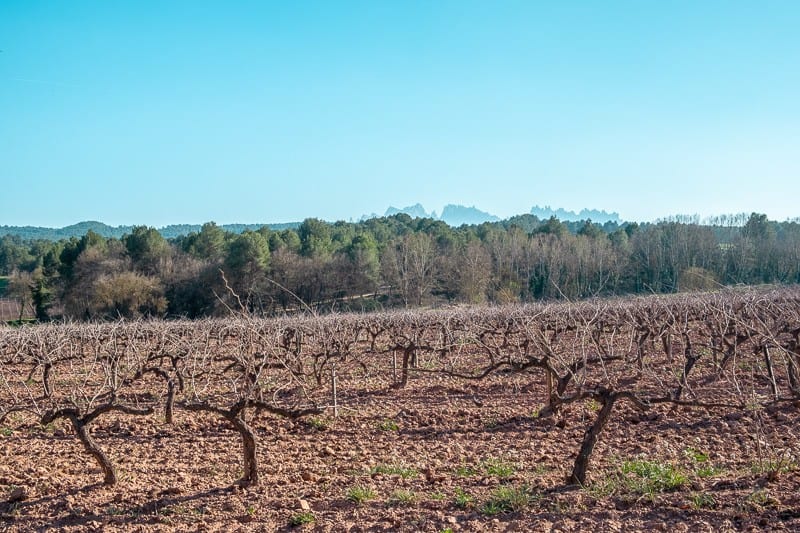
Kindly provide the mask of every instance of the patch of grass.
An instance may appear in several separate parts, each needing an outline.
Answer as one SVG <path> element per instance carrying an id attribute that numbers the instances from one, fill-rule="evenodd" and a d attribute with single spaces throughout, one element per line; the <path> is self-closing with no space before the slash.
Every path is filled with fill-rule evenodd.
<path id="1" fill-rule="evenodd" d="M 653 494 L 677 489 L 687 483 L 688 479 L 686 475 L 668 463 L 664 463 L 642 459 L 624 461 L 620 471 L 624 475 L 623 480 L 628 489 L 639 494 Z"/>
<path id="2" fill-rule="evenodd" d="M 355 503 L 359 505 L 376 497 L 376 494 L 372 488 L 360 485 L 349 488 L 346 493 L 346 496 L 348 500 Z"/>
<path id="3" fill-rule="evenodd" d="M 295 527 L 315 523 L 315 518 L 314 514 L 310 511 L 303 511 L 292 516 L 289 520 L 289 524 Z"/>
<path id="4" fill-rule="evenodd" d="M 437 491 L 430 494 L 430 499 L 434 501 L 442 501 L 446 498 L 446 494 L 441 491 Z"/>
<path id="5" fill-rule="evenodd" d="M 382 431 L 399 431 L 399 426 L 394 420 L 390 419 L 385 419 L 377 424 L 378 429 Z"/>
<path id="6" fill-rule="evenodd" d="M 721 473 L 724 470 L 710 463 L 710 457 L 707 452 L 690 447 L 687 447 L 684 451 L 684 455 L 690 460 L 697 465 L 694 471 L 695 475 L 701 478 L 708 478 L 713 477 Z"/>
<path id="7" fill-rule="evenodd" d="M 317 430 L 322 431 L 328 429 L 330 426 L 330 422 L 328 419 L 320 417 L 311 417 L 307 422 L 309 426 Z"/>
<path id="8" fill-rule="evenodd" d="M 747 498 L 748 501 L 754 503 L 761 505 L 766 504 L 769 500 L 769 494 L 766 490 L 760 489 L 751 493 Z"/>
<path id="9" fill-rule="evenodd" d="M 454 472 L 456 476 L 463 477 L 469 477 L 476 476 L 479 472 L 474 466 L 462 464 L 456 468 Z"/>
<path id="10" fill-rule="evenodd" d="M 699 510 L 700 509 L 713 509 L 716 505 L 716 501 L 712 495 L 707 493 L 697 493 L 692 495 L 690 500 L 692 508 Z"/>
<path id="11" fill-rule="evenodd" d="M 471 495 L 461 488 L 455 488 L 454 503 L 459 509 L 466 509 L 472 506 L 474 499 Z"/>
<path id="12" fill-rule="evenodd" d="M 517 487 L 501 486 L 494 490 L 489 499 L 485 502 L 481 508 L 481 513 L 489 516 L 501 513 L 510 512 L 518 512 L 527 508 L 531 502 L 531 495 L 528 489 L 524 487 Z"/>
<path id="13" fill-rule="evenodd" d="M 482 465 L 484 470 L 487 475 L 495 477 L 499 479 L 507 479 L 513 476 L 516 472 L 516 466 L 503 460 L 494 458 L 488 458 Z"/>
<path id="14" fill-rule="evenodd" d="M 708 453 L 696 449 L 691 447 L 689 447 L 684 450 L 684 454 L 695 463 L 705 463 L 709 461 L 709 457 Z"/>
<path id="15" fill-rule="evenodd" d="M 586 404 L 587 408 L 592 411 L 594 412 L 598 412 L 602 409 L 602 404 L 598 401 L 594 399 L 589 399 Z"/>
<path id="16" fill-rule="evenodd" d="M 471 477 L 479 475 L 483 473 L 488 476 L 496 477 L 501 480 L 507 479 L 513 476 L 517 470 L 514 464 L 504 460 L 496 458 L 488 458 L 480 463 L 477 467 L 471 465 L 463 464 L 457 467 L 454 471 L 455 475 L 459 477 Z"/>
<path id="17" fill-rule="evenodd" d="M 787 453 L 777 458 L 763 458 L 758 460 L 751 465 L 751 470 L 753 474 L 760 475 L 767 475 L 770 480 L 777 479 L 780 474 L 789 473 L 795 471 L 798 467 L 797 462 L 792 459 Z"/>
<path id="18" fill-rule="evenodd" d="M 24 319 L 20 320 L 11 320 L 6 322 L 7 325 L 13 327 L 20 327 L 26 324 L 32 324 L 36 323 L 36 319 Z"/>
<path id="19" fill-rule="evenodd" d="M 598 500 L 619 492 L 621 484 L 620 485 L 619 476 L 613 475 L 608 475 L 595 482 L 590 485 L 582 487 L 589 495 Z"/>
<path id="20" fill-rule="evenodd" d="M 744 510 L 761 512 L 764 508 L 777 507 L 781 505 L 780 501 L 772 495 L 768 489 L 757 489 L 749 495 L 745 500 Z"/>
<path id="21" fill-rule="evenodd" d="M 124 508 L 111 505 L 105 510 L 105 514 L 109 516 L 122 516 L 128 514 L 128 511 Z"/>
<path id="22" fill-rule="evenodd" d="M 417 502 L 417 496 L 414 492 L 409 490 L 398 489 L 393 491 L 388 500 L 389 505 L 403 506 L 407 506 L 412 505 Z"/>
<path id="23" fill-rule="evenodd" d="M 418 471 L 412 468 L 401 465 L 391 464 L 392 465 L 382 464 L 374 466 L 370 469 L 370 474 L 398 475 L 405 479 L 414 478 L 418 476 Z"/>
<path id="24" fill-rule="evenodd" d="M 483 504 L 480 509 L 481 513 L 487 516 L 492 516 L 504 512 L 503 507 L 493 500 L 489 500 Z"/>
<path id="25" fill-rule="evenodd" d="M 707 464 L 700 467 L 695 470 L 696 475 L 701 478 L 708 478 L 713 477 L 718 475 L 725 470 L 721 468 L 711 464 Z"/>
<path id="26" fill-rule="evenodd" d="M 9 437 L 13 435 L 13 431 L 11 428 L 3 427 L 1 428 L 0 429 L 0 435 L 4 436 L 5 437 Z"/>

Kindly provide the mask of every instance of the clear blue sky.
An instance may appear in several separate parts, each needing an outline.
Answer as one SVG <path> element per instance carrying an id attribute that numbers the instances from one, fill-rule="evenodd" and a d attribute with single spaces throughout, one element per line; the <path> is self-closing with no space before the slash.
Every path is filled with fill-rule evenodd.
<path id="1" fill-rule="evenodd" d="M 780 221 L 800 214 L 800 1 L 570 1 L 366 0 L 362 2 L 315 1 L 63 1 L 1 0 L 0 17 L 0 224 L 60 226 L 84 220 L 159 226 L 173 223 L 292 222 L 313 216 L 335 221 L 420 202 L 430 211 L 451 202 L 472 205 L 504 217 L 529 211 L 534 204 L 575 209 L 590 207 L 617 211 L 627 220 L 650 220 L 676 214 L 704 215 L 758 211 Z"/>

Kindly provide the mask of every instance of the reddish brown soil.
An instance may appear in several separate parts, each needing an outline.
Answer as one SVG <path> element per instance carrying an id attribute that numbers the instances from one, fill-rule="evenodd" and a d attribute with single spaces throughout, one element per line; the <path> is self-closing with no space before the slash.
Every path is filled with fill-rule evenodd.
<path id="1" fill-rule="evenodd" d="M 165 425 L 158 414 L 146 417 L 106 415 L 91 424 L 93 435 L 115 464 L 121 481 L 114 487 L 101 486 L 101 470 L 84 451 L 64 419 L 45 429 L 17 412 L 0 429 L 0 530 L 27 531 L 56 527 L 66 531 L 266 531 L 285 530 L 354 531 L 660 531 L 800 530 L 800 409 L 789 402 L 762 413 L 734 413 L 662 406 L 641 415 L 620 403 L 594 452 L 587 489 L 563 488 L 584 432 L 595 414 L 591 403 L 568 405 L 560 416 L 548 420 L 535 416 L 544 395 L 523 376 L 498 375 L 476 384 L 434 378 L 413 380 L 405 390 L 374 390 L 341 397 L 341 414 L 293 421 L 261 415 L 252 423 L 258 430 L 261 485 L 245 489 L 231 486 L 241 473 L 240 441 L 223 420 L 178 409 L 174 426 Z M 644 493 L 632 487 L 637 475 L 620 473 L 624 462 L 638 458 L 673 466 L 687 477 L 678 490 Z M 500 487 L 528 490 L 531 502 L 521 510 L 489 514 L 485 504 Z M 294 528 L 290 523 L 301 514 L 301 499 L 309 504 L 315 523 Z M 360 504 L 347 499 L 349 489 L 368 486 L 375 496 Z M 16 487 L 24 488 L 25 499 L 15 502 L 6 501 Z M 470 502 L 457 502 L 457 494 L 469 494 Z M 493 465 L 514 471 L 498 473 Z"/>

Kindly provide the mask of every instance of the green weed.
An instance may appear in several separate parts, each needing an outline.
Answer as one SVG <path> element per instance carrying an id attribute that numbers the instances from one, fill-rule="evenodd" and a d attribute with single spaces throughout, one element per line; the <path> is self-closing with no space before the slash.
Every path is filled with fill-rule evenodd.
<path id="1" fill-rule="evenodd" d="M 315 517 L 313 513 L 309 511 L 305 511 L 296 514 L 291 517 L 289 521 L 290 525 L 295 527 L 309 524 L 315 523 Z"/>
<path id="2" fill-rule="evenodd" d="M 653 494 L 677 489 L 687 483 L 688 479 L 686 475 L 678 470 L 670 464 L 642 459 L 637 459 L 624 462 L 621 468 L 624 482 L 628 489 L 634 492 L 642 494 Z"/>
<path id="3" fill-rule="evenodd" d="M 388 502 L 390 505 L 407 506 L 416 503 L 417 499 L 417 495 L 412 491 L 400 489 L 396 489 L 398 490 L 393 491 L 389 498 Z"/>
<path id="4" fill-rule="evenodd" d="M 412 468 L 401 465 L 392 464 L 392 465 L 380 464 L 372 467 L 370 470 L 370 474 L 398 475 L 405 479 L 414 478 L 418 476 L 418 471 Z"/>
<path id="5" fill-rule="evenodd" d="M 516 467 L 511 463 L 495 458 L 490 458 L 483 462 L 482 466 L 487 475 L 496 477 L 500 479 L 507 479 L 513 476 L 516 471 Z"/>
<path id="6" fill-rule="evenodd" d="M 324 418 L 318 417 L 313 417 L 308 420 L 308 425 L 317 430 L 322 431 L 328 429 L 330 426 L 330 421 Z"/>
<path id="7" fill-rule="evenodd" d="M 430 494 L 430 499 L 434 501 L 442 501 L 446 498 L 446 494 L 441 491 L 437 491 Z"/>
<path id="8" fill-rule="evenodd" d="M 355 486 L 348 489 L 346 495 L 347 499 L 359 505 L 363 503 L 376 497 L 376 493 L 370 487 L 360 486 Z"/>
<path id="9" fill-rule="evenodd" d="M 698 477 L 703 478 L 710 478 L 718 475 L 724 471 L 723 469 L 715 466 L 711 464 L 707 464 L 700 467 L 696 469 L 695 473 Z"/>
<path id="10" fill-rule="evenodd" d="M 396 422 L 391 419 L 385 419 L 378 424 L 378 428 L 382 431 L 399 431 L 399 426 Z"/>
<path id="11" fill-rule="evenodd" d="M 695 463 L 703 463 L 708 462 L 709 458 L 708 453 L 698 450 L 694 448 L 689 447 L 684 450 L 684 454 Z"/>
<path id="12" fill-rule="evenodd" d="M 760 475 L 766 475 L 771 479 L 775 479 L 781 474 L 792 472 L 798 469 L 797 462 L 792 459 L 787 453 L 780 457 L 774 458 L 766 458 L 760 459 L 751 465 L 751 470 L 753 474 Z"/>
<path id="13" fill-rule="evenodd" d="M 462 477 L 471 477 L 476 475 L 480 472 L 473 466 L 463 464 L 455 468 L 455 475 Z"/>
<path id="14" fill-rule="evenodd" d="M 594 412 L 599 412 L 602 407 L 601 403 L 594 399 L 589 399 L 586 404 L 588 409 Z"/>
<path id="15" fill-rule="evenodd" d="M 528 489 L 524 487 L 517 487 L 501 486 L 494 490 L 489 499 L 485 502 L 481 508 L 481 512 L 486 515 L 493 515 L 506 512 L 518 512 L 523 510 L 529 506 L 532 498 Z"/>
<path id="16" fill-rule="evenodd" d="M 454 503 L 458 508 L 463 509 L 470 508 L 474 501 L 474 498 L 468 493 L 461 488 L 456 488 L 455 493 L 454 499 Z"/>
<path id="17" fill-rule="evenodd" d="M 691 504 L 694 509 L 712 509 L 716 506 L 716 502 L 714 498 L 711 494 L 705 493 L 698 493 L 691 496 Z"/>

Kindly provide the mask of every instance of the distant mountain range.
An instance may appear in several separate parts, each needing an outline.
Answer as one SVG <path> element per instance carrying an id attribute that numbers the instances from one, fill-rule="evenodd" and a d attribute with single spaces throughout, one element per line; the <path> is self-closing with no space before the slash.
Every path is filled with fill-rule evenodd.
<path id="1" fill-rule="evenodd" d="M 397 208 L 390 206 L 383 215 L 386 216 L 393 216 L 399 214 L 406 214 L 414 218 L 431 218 L 438 219 L 438 217 L 434 211 L 428 213 L 420 203 L 403 208 Z M 365 218 L 377 218 L 378 215 L 373 214 L 372 216 Z"/>
<path id="2" fill-rule="evenodd" d="M 431 218 L 443 221 L 450 225 L 455 227 L 465 224 L 469 225 L 501 221 L 499 217 L 474 207 L 468 207 L 461 205 L 448 204 L 443 210 L 441 216 L 437 216 L 436 211 L 427 212 L 420 203 L 400 209 L 391 206 L 387 209 L 384 216 L 390 216 L 400 213 L 404 213 L 414 218 Z M 541 220 L 546 220 L 554 216 L 559 220 L 572 222 L 590 220 L 595 223 L 603 224 L 607 222 L 622 223 L 619 213 L 593 209 L 583 209 L 578 212 L 570 211 L 561 208 L 553 209 L 548 206 L 542 207 L 534 206 L 529 213 Z"/>
<path id="3" fill-rule="evenodd" d="M 535 206 L 531 210 L 531 214 L 542 220 L 548 219 L 554 216 L 561 221 L 576 221 L 591 220 L 592 222 L 602 224 L 608 222 L 622 222 L 617 212 L 607 212 L 603 210 L 587 209 L 583 209 L 577 213 L 573 211 L 568 211 L 561 208 L 553 209 L 548 206 L 543 207 Z"/>
<path id="4" fill-rule="evenodd" d="M 112 226 L 96 221 L 86 221 L 61 228 L 52 228 L 29 226 L 0 226 L 0 237 L 7 235 L 15 236 L 28 240 L 59 240 L 84 236 L 89 230 L 107 238 L 119 238 L 132 232 L 134 226 Z M 430 218 L 443 221 L 451 226 L 472 225 L 501 221 L 500 217 L 481 210 L 474 206 L 469 207 L 461 205 L 449 204 L 444 207 L 440 216 L 434 211 L 428 212 L 420 203 L 403 208 L 389 207 L 383 216 L 391 216 L 403 213 L 415 218 Z M 542 207 L 534 206 L 529 213 L 543 221 L 553 216 L 563 221 L 577 221 L 590 219 L 596 223 L 602 224 L 606 222 L 621 222 L 618 213 L 592 209 L 583 209 L 577 213 L 559 208 L 554 210 L 548 206 Z M 300 222 L 273 224 L 262 223 L 256 224 L 229 224 L 219 225 L 222 229 L 234 233 L 241 233 L 247 230 L 256 230 L 265 226 L 277 231 L 299 228 Z M 165 238 L 170 239 L 201 231 L 201 224 L 179 224 L 156 228 Z M 361 217 L 361 219 L 378 218 L 377 214 Z"/>
<path id="5" fill-rule="evenodd" d="M 496 222 L 502 220 L 496 216 L 478 209 L 474 206 L 468 207 L 461 205 L 449 204 L 444 207 L 441 216 L 437 216 L 435 211 L 428 213 L 420 203 L 400 209 L 393 207 L 389 207 L 383 216 L 392 216 L 401 213 L 407 214 L 413 218 L 429 218 L 441 220 L 451 226 L 457 227 L 465 224 L 469 225 L 480 224 L 486 222 Z"/>

